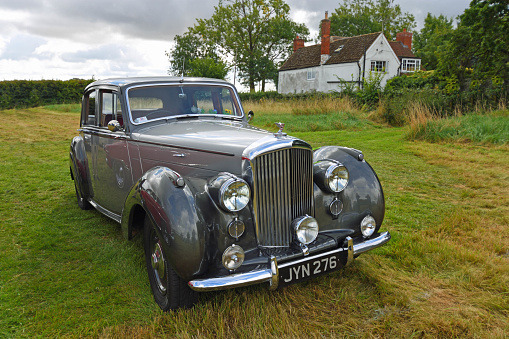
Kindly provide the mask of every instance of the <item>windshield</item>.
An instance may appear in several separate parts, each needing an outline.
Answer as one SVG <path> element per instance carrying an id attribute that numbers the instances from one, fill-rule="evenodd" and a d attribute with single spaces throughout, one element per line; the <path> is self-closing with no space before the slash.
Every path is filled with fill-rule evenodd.
<path id="1" fill-rule="evenodd" d="M 202 85 L 190 84 L 180 84 L 176 85 L 160 85 L 137 87 L 132 88 L 128 90 L 128 99 L 132 122 L 136 124 L 142 123 L 153 120 L 182 116 L 207 115 L 234 116 L 241 117 L 242 113 L 240 109 L 233 89 L 225 86 Z"/>

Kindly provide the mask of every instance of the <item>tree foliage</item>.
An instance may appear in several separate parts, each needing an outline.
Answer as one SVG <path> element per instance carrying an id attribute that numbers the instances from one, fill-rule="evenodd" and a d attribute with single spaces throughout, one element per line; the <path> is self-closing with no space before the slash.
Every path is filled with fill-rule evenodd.
<path id="1" fill-rule="evenodd" d="M 452 20 L 442 15 L 434 16 L 429 13 L 425 19 L 423 28 L 418 32 L 414 33 L 413 38 L 413 47 L 416 56 L 422 59 L 421 63 L 425 69 L 430 70 L 436 69 L 438 66 L 438 55 L 442 52 L 446 44 L 451 38 L 454 30 Z"/>
<path id="2" fill-rule="evenodd" d="M 507 86 L 509 79 L 509 7 L 506 0 L 473 0 L 470 5 L 460 17 L 460 21 L 457 28 L 453 33 L 444 53 L 440 57 L 440 71 L 443 75 L 456 78 L 459 84 L 463 84 L 465 78 L 482 81 L 491 78 L 492 82 L 502 81 Z"/>
<path id="3" fill-rule="evenodd" d="M 394 38 L 398 32 L 402 32 L 404 28 L 410 31 L 416 27 L 415 19 L 413 15 L 409 13 L 402 13 L 401 9 L 399 5 L 394 5 L 394 0 L 344 0 L 331 16 L 331 35 L 335 35 L 348 37 L 383 31 L 389 39 Z"/>
<path id="4" fill-rule="evenodd" d="M 285 60 L 291 51 L 293 38 L 298 34 L 302 37 L 306 37 L 310 33 L 304 25 L 296 23 L 289 18 L 290 7 L 282 0 L 220 0 L 218 6 L 214 6 L 214 13 L 210 19 L 198 19 L 196 24 L 192 27 L 181 37 L 175 38 L 176 46 L 170 54 L 173 61 L 179 59 L 192 60 L 199 58 L 209 57 L 213 60 L 226 60 L 237 67 L 243 83 L 247 84 L 251 91 L 255 91 L 255 83 L 261 81 L 264 89 L 265 81 L 277 79 L 277 71 L 281 61 Z"/>
<path id="5" fill-rule="evenodd" d="M 166 53 L 170 60 L 170 65 L 169 74 L 176 75 L 206 77 L 222 79 L 226 77 L 228 70 L 228 66 L 215 51 L 214 45 L 204 39 L 197 31 L 191 29 L 182 35 L 176 35 L 174 39 L 175 45 L 170 51 Z"/>

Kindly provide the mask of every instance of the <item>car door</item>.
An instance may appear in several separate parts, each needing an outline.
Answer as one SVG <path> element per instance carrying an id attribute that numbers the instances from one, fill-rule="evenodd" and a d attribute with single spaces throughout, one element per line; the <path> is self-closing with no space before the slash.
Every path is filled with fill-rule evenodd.
<path id="1" fill-rule="evenodd" d="M 132 184 L 131 166 L 127 146 L 127 138 L 123 128 L 123 114 L 118 92 L 111 89 L 99 89 L 86 94 L 95 99 L 95 115 L 89 114 L 86 120 L 87 126 L 83 129 L 86 148 L 89 161 L 89 170 L 93 193 L 93 201 L 106 213 L 111 212 L 118 216 L 121 214 L 126 196 Z M 122 128 L 118 131 L 110 131 L 107 124 L 112 120 L 117 120 Z M 91 110 L 92 100 L 89 100 L 89 110 Z"/>

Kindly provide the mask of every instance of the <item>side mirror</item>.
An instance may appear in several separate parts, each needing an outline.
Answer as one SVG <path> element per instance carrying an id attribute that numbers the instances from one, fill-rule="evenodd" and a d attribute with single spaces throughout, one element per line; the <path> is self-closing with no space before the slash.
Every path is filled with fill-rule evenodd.
<path id="1" fill-rule="evenodd" d="M 111 132 L 115 132 L 120 130 L 121 128 L 120 123 L 116 120 L 112 120 L 108 122 L 108 128 Z"/>
<path id="2" fill-rule="evenodd" d="M 247 122 L 251 121 L 252 120 L 254 116 L 254 113 L 251 109 L 248 113 Z"/>

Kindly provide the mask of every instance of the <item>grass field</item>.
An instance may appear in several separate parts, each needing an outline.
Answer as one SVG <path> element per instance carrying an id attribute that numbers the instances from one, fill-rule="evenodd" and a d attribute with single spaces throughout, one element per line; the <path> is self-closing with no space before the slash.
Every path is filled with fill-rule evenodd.
<path id="1" fill-rule="evenodd" d="M 78 128 L 79 110 L 77 106 L 53 106 L 45 108 L 0 111 L 0 337 L 99 337 L 103 338 L 198 337 L 250 338 L 255 337 L 321 337 L 504 338 L 509 336 L 509 149 L 508 143 L 472 142 L 466 139 L 434 143 L 408 140 L 408 130 L 404 128 L 388 128 L 372 123 L 361 113 L 335 113 L 340 123 L 314 129 L 296 128 L 292 134 L 308 141 L 315 147 L 329 144 L 344 145 L 363 150 L 366 158 L 377 172 L 384 188 L 386 199 L 386 216 L 383 228 L 389 230 L 393 237 L 389 244 L 359 257 L 353 265 L 341 271 L 271 293 L 265 285 L 202 295 L 201 301 L 194 309 L 162 314 L 152 299 L 140 241 L 127 242 L 122 237 L 118 224 L 94 211 L 83 211 L 78 208 L 68 166 L 69 143 Z M 263 112 L 255 109 L 254 125 L 268 126 L 270 121 L 284 121 L 290 131 L 296 117 L 307 116 L 320 127 L 323 111 Z"/>

